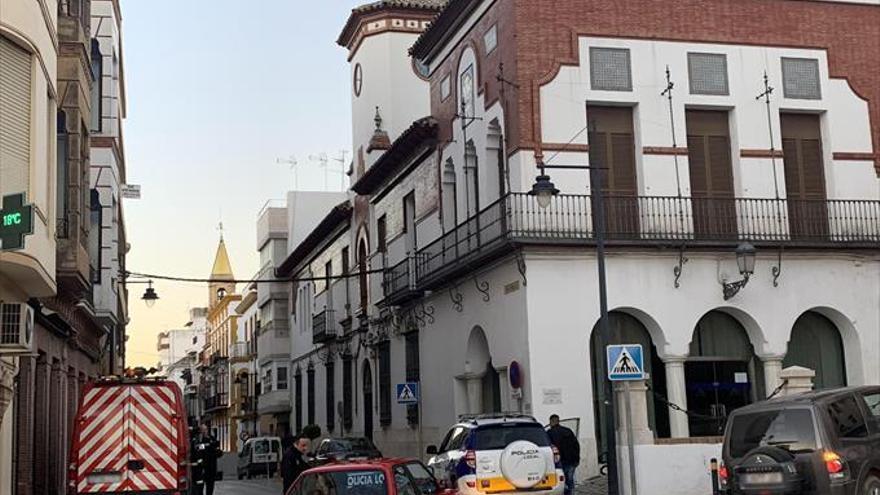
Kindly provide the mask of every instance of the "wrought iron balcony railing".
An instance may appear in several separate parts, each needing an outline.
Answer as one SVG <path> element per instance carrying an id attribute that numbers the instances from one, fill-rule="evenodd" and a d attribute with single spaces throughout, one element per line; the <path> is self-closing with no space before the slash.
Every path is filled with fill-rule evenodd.
<path id="1" fill-rule="evenodd" d="M 336 338 L 336 325 L 333 309 L 325 309 L 313 317 L 313 343 L 318 344 L 326 342 Z"/>
<path id="2" fill-rule="evenodd" d="M 786 246 L 810 248 L 880 248 L 880 200 L 801 200 L 742 198 L 717 198 L 638 196 L 611 196 L 604 198 L 605 237 L 609 245 L 732 246 L 745 240 L 759 246 Z M 535 198 L 524 193 L 511 193 L 500 199 L 444 235 L 386 270 L 383 279 L 385 303 L 397 303 L 441 283 L 455 272 L 467 270 L 517 244 L 590 244 L 596 241 L 592 199 L 589 195 L 555 195 L 546 208 L 540 208 Z"/>
<path id="3" fill-rule="evenodd" d="M 228 397 L 226 393 L 219 393 L 205 398 L 204 403 L 204 407 L 206 412 L 217 409 L 224 408 L 228 407 Z"/>

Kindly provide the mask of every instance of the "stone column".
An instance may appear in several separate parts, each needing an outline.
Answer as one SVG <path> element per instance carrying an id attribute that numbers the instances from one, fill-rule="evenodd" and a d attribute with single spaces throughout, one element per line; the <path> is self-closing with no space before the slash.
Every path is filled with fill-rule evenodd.
<path id="1" fill-rule="evenodd" d="M 646 380 L 629 381 L 629 404 L 632 427 L 634 445 L 654 444 L 654 434 L 649 425 L 647 401 L 647 387 Z M 616 403 L 615 409 L 618 419 L 618 446 L 626 446 L 627 440 L 625 408 L 624 403 L 627 399 L 625 391 L 626 384 L 618 382 L 614 384 Z"/>
<path id="2" fill-rule="evenodd" d="M 813 388 L 813 380 L 815 376 L 815 371 L 804 367 L 797 366 L 793 366 L 783 370 L 779 375 L 780 379 L 785 381 L 785 385 L 779 395 L 786 396 L 795 395 L 811 391 Z"/>
<path id="3" fill-rule="evenodd" d="M 684 366 L 685 361 L 684 357 L 675 356 L 664 359 L 665 366 L 668 401 L 679 406 L 683 409 L 687 409 L 687 403 L 686 386 Z M 689 425 L 687 415 L 683 412 L 675 410 L 670 407 L 669 411 L 670 429 L 672 438 L 685 438 L 689 437 Z"/>
<path id="4" fill-rule="evenodd" d="M 775 356 L 767 356 L 762 358 L 764 369 L 765 393 L 765 397 L 769 397 L 779 386 L 782 382 L 780 375 L 782 368 L 783 356 L 773 355 Z"/>

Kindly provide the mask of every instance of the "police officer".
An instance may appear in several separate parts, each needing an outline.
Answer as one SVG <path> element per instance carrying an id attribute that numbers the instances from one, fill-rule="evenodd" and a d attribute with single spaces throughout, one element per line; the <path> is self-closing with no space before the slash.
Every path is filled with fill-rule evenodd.
<path id="1" fill-rule="evenodd" d="M 209 427 L 207 423 L 203 423 L 199 425 L 199 431 L 192 440 L 191 454 L 193 466 L 193 495 L 213 495 L 215 478 L 217 474 L 217 459 L 223 454 L 219 447 L 219 443 L 209 432 Z"/>

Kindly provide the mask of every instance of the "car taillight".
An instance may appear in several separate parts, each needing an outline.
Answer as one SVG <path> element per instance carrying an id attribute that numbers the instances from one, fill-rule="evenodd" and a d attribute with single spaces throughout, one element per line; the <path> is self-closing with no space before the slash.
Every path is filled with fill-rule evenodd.
<path id="1" fill-rule="evenodd" d="M 726 466 L 722 464 L 718 469 L 718 476 L 719 484 L 721 488 L 725 488 L 728 486 L 729 478 L 729 472 Z"/>
<path id="2" fill-rule="evenodd" d="M 556 464 L 556 467 L 559 467 L 561 463 L 561 457 L 559 449 L 554 445 L 552 447 L 554 463 Z"/>
<path id="3" fill-rule="evenodd" d="M 464 459 L 467 466 L 471 469 L 476 469 L 476 455 L 474 450 L 470 450 L 465 453 Z"/>
<path id="4" fill-rule="evenodd" d="M 833 479 L 841 479 L 846 477 L 846 466 L 844 460 L 836 453 L 832 451 L 825 451 L 823 454 L 823 460 L 830 478 Z"/>

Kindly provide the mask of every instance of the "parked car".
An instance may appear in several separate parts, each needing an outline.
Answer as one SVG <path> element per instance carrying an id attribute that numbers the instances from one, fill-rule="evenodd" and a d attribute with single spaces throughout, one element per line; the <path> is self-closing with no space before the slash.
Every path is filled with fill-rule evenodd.
<path id="1" fill-rule="evenodd" d="M 454 491 L 441 489 L 437 481 L 427 467 L 417 460 L 411 459 L 376 459 L 364 461 L 332 463 L 310 469 L 301 474 L 285 495 L 455 495 Z"/>
<path id="2" fill-rule="evenodd" d="M 182 393 L 177 384 L 162 378 L 145 378 L 142 372 L 124 378 L 108 377 L 86 384 L 83 390 L 74 422 L 68 469 L 68 494 L 73 495 L 98 492 L 111 492 L 117 494 L 160 493 L 174 495 L 186 495 L 190 482 L 190 471 L 188 463 L 189 435 Z"/>
<path id="3" fill-rule="evenodd" d="M 376 447 L 370 439 L 362 437 L 353 437 L 349 438 L 328 438 L 321 441 L 314 453 L 313 465 L 321 465 L 336 461 L 355 460 L 361 460 L 381 458 L 382 454 Z"/>
<path id="4" fill-rule="evenodd" d="M 455 489 L 464 495 L 480 495 L 500 493 L 525 492 L 555 495 L 562 494 L 564 490 L 564 478 L 559 461 L 558 451 L 552 446 L 548 435 L 543 426 L 531 416 L 498 414 L 477 416 L 464 418 L 450 429 L 439 447 L 429 445 L 427 453 L 431 456 L 428 463 L 444 487 Z"/>
<path id="5" fill-rule="evenodd" d="M 772 399 L 735 410 L 728 420 L 724 438 L 720 476 L 722 487 L 727 493 L 740 495 L 763 494 L 844 495 L 880 495 L 880 385 L 834 389 Z"/>
<path id="6" fill-rule="evenodd" d="M 277 469 L 282 456 L 281 441 L 280 437 L 254 437 L 246 440 L 239 455 L 237 463 L 237 478 L 240 480 L 246 477 L 250 479 L 255 475 L 266 474 L 273 477 Z"/>

